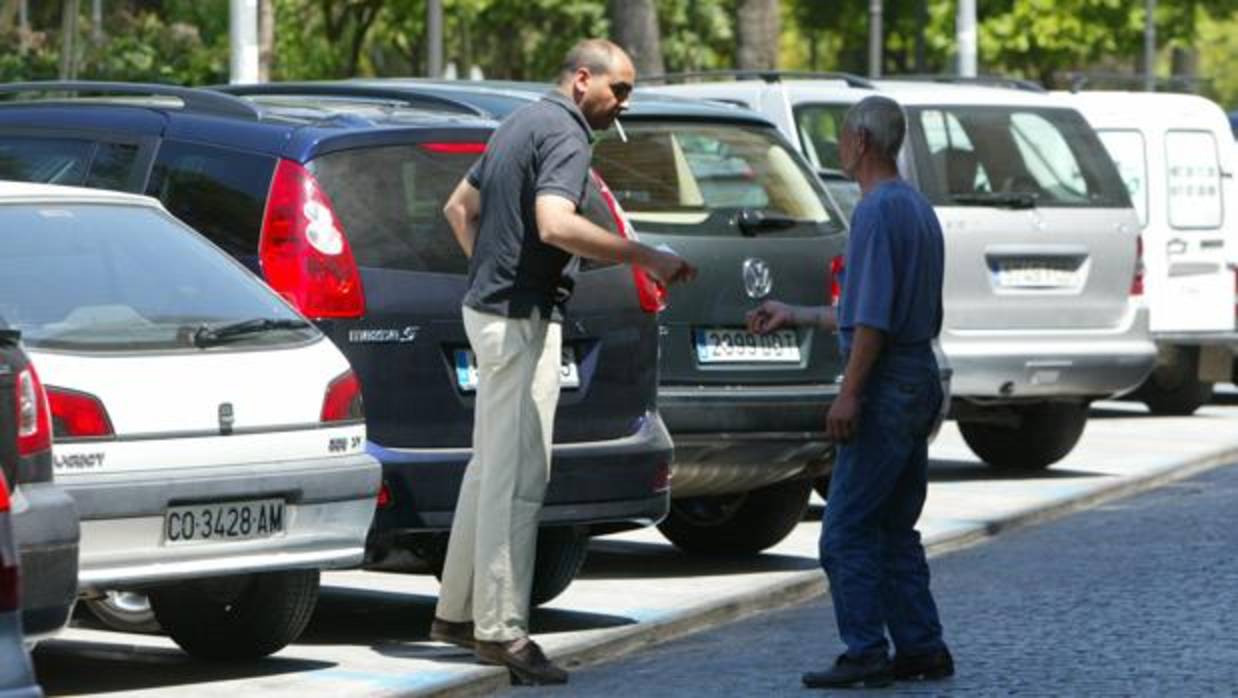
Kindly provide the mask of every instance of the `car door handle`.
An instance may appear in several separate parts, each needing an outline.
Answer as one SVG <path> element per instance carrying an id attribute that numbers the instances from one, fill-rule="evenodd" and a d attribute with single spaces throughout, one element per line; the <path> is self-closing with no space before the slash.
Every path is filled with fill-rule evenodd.
<path id="1" fill-rule="evenodd" d="M 1183 254 L 1187 252 L 1188 246 L 1187 241 L 1177 238 L 1169 240 L 1166 244 L 1166 253 L 1171 256 Z"/>

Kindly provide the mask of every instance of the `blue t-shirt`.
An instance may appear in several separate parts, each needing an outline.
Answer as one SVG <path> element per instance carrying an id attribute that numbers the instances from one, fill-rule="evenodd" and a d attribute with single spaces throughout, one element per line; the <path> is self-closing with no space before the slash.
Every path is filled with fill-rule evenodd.
<path id="1" fill-rule="evenodd" d="M 883 183 L 862 199 L 854 211 L 845 262 L 839 312 L 840 342 L 843 353 L 849 353 L 855 326 L 862 325 L 882 331 L 886 336 L 886 350 L 897 352 L 901 349 L 922 348 L 938 335 L 942 321 L 942 296 L 944 244 L 940 225 L 930 203 L 916 190 L 900 178 Z"/>

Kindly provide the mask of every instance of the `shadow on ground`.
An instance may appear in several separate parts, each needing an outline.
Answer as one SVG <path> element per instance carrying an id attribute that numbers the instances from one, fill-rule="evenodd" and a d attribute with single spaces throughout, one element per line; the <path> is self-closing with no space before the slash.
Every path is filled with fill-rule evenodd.
<path id="1" fill-rule="evenodd" d="M 930 483 L 949 482 L 1020 480 L 1034 481 L 1079 478 L 1106 477 L 1105 473 L 1077 470 L 1055 467 L 1037 471 L 1011 471 L 994 468 L 977 461 L 953 460 L 931 460 L 928 473 Z"/>
<path id="2" fill-rule="evenodd" d="M 774 554 L 763 554 L 752 556 L 716 556 L 687 554 L 667 543 L 609 540 L 597 540 L 590 544 L 590 551 L 580 578 L 593 579 L 628 579 L 675 578 L 815 569 L 817 564 L 814 558 Z"/>

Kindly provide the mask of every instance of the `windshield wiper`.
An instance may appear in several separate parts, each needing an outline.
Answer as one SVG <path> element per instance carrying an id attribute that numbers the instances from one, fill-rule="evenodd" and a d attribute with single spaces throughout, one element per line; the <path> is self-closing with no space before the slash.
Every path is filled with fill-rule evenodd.
<path id="1" fill-rule="evenodd" d="M 270 318 L 253 318 L 212 327 L 207 325 L 200 326 L 192 333 L 192 343 L 198 347 L 206 347 L 221 344 L 244 336 L 279 330 L 295 330 L 308 328 L 312 325 L 304 320 L 297 318 L 274 319 Z"/>
<path id="2" fill-rule="evenodd" d="M 1023 209 L 1034 208 L 1036 204 L 1037 194 L 1026 192 L 977 192 L 975 193 L 966 193 L 952 194 L 951 198 L 954 202 L 965 205 L 994 206 L 1015 209 Z"/>
<path id="3" fill-rule="evenodd" d="M 795 219 L 784 214 L 765 211 L 757 209 L 743 209 L 738 213 L 736 221 L 742 233 L 746 236 L 753 237 L 766 230 L 783 229 L 793 227 L 799 222 Z"/>

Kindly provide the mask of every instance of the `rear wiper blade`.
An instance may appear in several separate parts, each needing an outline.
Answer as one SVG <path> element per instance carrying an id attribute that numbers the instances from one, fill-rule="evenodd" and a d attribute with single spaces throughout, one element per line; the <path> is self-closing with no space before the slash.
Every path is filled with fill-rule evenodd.
<path id="1" fill-rule="evenodd" d="M 796 225 L 799 221 L 792 217 L 779 213 L 765 211 L 757 209 L 743 209 L 738 213 L 736 221 L 743 234 L 747 236 L 754 236 L 765 230 L 790 228 Z"/>
<path id="2" fill-rule="evenodd" d="M 304 320 L 297 318 L 285 318 L 281 319 L 265 318 L 253 318 L 212 327 L 207 325 L 201 325 L 193 332 L 192 337 L 193 344 L 198 347 L 205 347 L 220 344 L 244 336 L 278 330 L 295 330 L 308 328 L 312 325 Z"/>
<path id="3" fill-rule="evenodd" d="M 951 198 L 954 202 L 966 205 L 994 206 L 1018 209 L 1034 208 L 1036 204 L 1037 194 L 1026 192 L 978 192 L 974 193 L 966 193 L 952 194 Z"/>

